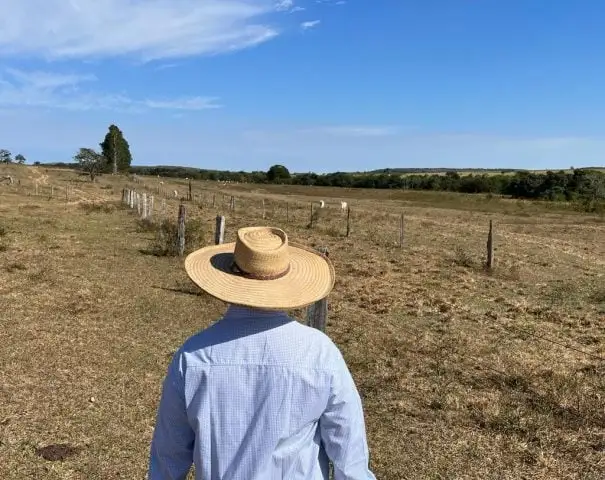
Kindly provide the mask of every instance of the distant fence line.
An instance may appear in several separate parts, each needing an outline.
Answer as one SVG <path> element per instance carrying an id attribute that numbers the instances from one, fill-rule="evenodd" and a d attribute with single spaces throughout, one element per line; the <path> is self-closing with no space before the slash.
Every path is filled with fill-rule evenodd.
<path id="1" fill-rule="evenodd" d="M 154 196 L 131 189 L 123 189 L 122 202 L 137 210 L 138 215 L 143 219 L 150 219 L 154 214 Z M 193 195 L 189 188 L 188 196 L 192 205 L 216 208 L 218 196 L 223 205 L 227 205 L 228 210 L 233 212 L 236 208 L 236 196 L 213 192 L 211 195 Z M 495 228 L 492 220 L 490 220 L 487 234 L 486 255 L 484 265 L 487 270 L 493 270 L 495 263 Z M 291 214 L 297 210 L 302 211 L 306 208 L 302 202 L 273 202 L 282 205 L 286 223 L 290 223 L 294 218 Z M 405 217 L 403 213 L 399 215 L 389 214 L 396 222 L 398 236 L 396 246 L 403 249 L 405 245 Z M 309 210 L 307 228 L 314 229 L 318 223 L 320 212 L 326 210 L 316 202 L 309 202 L 308 206 Z M 267 201 L 263 198 L 259 201 L 255 202 L 247 196 L 238 198 L 242 204 L 247 200 L 247 204 L 242 205 L 242 209 L 257 203 L 256 207 L 260 208 L 262 218 L 267 219 Z M 352 222 L 351 207 L 347 204 L 346 209 L 341 212 L 345 228 L 344 238 L 350 237 L 352 233 Z M 186 207 L 184 202 L 189 201 L 183 196 L 179 202 L 179 214 L 176 221 L 180 222 L 181 214 L 185 215 Z M 162 218 L 167 218 L 167 200 L 172 197 L 162 198 L 161 209 Z"/>

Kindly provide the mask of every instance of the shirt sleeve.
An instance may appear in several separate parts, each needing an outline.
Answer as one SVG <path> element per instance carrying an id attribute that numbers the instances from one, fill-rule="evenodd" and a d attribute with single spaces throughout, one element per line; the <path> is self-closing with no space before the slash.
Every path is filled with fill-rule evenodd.
<path id="1" fill-rule="evenodd" d="M 338 368 L 333 375 L 330 395 L 326 409 L 320 418 L 319 425 L 322 440 L 326 452 L 334 467 L 334 480 L 376 480 L 369 468 L 369 452 L 367 444 L 365 424 L 362 403 L 353 379 L 341 355 L 339 354 Z"/>
<path id="2" fill-rule="evenodd" d="M 186 409 L 183 379 L 178 367 L 180 356 L 177 352 L 169 367 L 164 381 L 159 405 L 156 418 L 156 423 L 151 445 L 148 480 L 185 480 L 193 462 L 193 449 L 195 438 L 195 434 L 189 424 Z"/>

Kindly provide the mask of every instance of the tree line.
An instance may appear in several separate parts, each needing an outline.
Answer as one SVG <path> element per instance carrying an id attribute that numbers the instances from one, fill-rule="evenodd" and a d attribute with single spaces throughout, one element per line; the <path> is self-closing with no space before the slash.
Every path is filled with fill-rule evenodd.
<path id="1" fill-rule="evenodd" d="M 380 169 L 369 172 L 337 172 L 325 174 L 307 173 L 291 174 L 284 165 L 274 165 L 267 171 L 230 171 L 172 166 L 131 166 L 132 158 L 129 145 L 120 129 L 112 124 L 100 145 L 101 152 L 88 148 L 81 148 L 74 157 L 75 163 L 55 163 L 54 166 L 77 167 L 90 175 L 92 181 L 96 175 L 104 173 L 125 173 L 213 181 L 264 184 L 281 184 L 351 188 L 398 189 L 501 195 L 516 198 L 557 201 L 580 202 L 587 211 L 605 210 L 605 171 L 589 168 L 554 171 L 539 173 L 527 171 L 497 170 L 484 169 L 478 172 L 460 175 L 460 171 L 445 168 L 445 173 L 428 169 L 424 171 L 413 168 Z M 9 157 L 0 149 L 0 162 Z"/>
<path id="2" fill-rule="evenodd" d="M 270 183 L 351 188 L 401 189 L 454 192 L 472 194 L 480 193 L 506 196 L 523 199 L 535 199 L 555 201 L 582 201 L 589 211 L 602 207 L 605 202 L 605 172 L 594 169 L 575 169 L 570 172 L 563 171 L 540 173 L 521 171 L 513 173 L 485 174 L 485 173 L 461 175 L 454 171 L 449 171 L 444 174 L 414 174 L 406 175 L 391 173 L 355 173 L 339 172 L 324 174 L 307 173 L 291 175 L 287 172 L 271 176 L 271 171 L 238 172 L 166 166 L 149 167 L 137 166 L 130 169 L 132 173 L 168 177 L 189 178 L 201 180 L 266 184 Z"/>

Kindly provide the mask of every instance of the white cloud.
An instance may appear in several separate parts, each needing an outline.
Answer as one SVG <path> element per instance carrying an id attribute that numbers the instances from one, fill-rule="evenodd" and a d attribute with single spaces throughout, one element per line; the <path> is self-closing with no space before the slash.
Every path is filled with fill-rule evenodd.
<path id="1" fill-rule="evenodd" d="M 315 20 L 311 21 L 306 21 L 301 23 L 301 28 L 304 30 L 310 29 L 315 27 L 320 24 L 321 21 L 319 20 Z"/>
<path id="2" fill-rule="evenodd" d="M 13 107 L 34 107 L 53 108 L 71 110 L 118 110 L 135 112 L 150 109 L 185 110 L 198 110 L 216 108 L 220 108 L 215 97 L 195 97 L 171 99 L 134 99 L 122 94 L 113 94 L 90 91 L 83 91 L 81 87 L 83 83 L 97 80 L 94 75 L 66 74 L 38 71 L 27 72 L 15 69 L 5 69 L 6 75 L 0 75 L 0 108 Z"/>
<path id="3" fill-rule="evenodd" d="M 276 10 L 281 11 L 286 11 L 291 10 L 294 6 L 294 0 L 278 0 L 275 6 Z"/>
<path id="4" fill-rule="evenodd" d="M 30 56 L 52 60 L 133 56 L 144 61 L 199 55 L 210 55 L 242 49 L 263 43 L 278 35 L 277 28 L 267 23 L 267 15 L 276 11 L 274 0 L 29 0 L 1 0 L 0 5 L 0 56 Z M 286 5 L 293 2 L 282 0 L 280 4 Z"/>

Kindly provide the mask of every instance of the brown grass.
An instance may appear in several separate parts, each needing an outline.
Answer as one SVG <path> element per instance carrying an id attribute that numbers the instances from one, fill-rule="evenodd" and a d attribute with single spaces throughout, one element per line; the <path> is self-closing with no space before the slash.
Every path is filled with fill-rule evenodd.
<path id="1" fill-rule="evenodd" d="M 250 186 L 225 187 L 197 182 L 194 193 L 204 196 L 202 205 L 188 205 L 188 218 L 196 220 L 206 242 L 212 238 L 216 213 L 227 215 L 226 241 L 231 241 L 238 226 L 262 223 L 261 198 L 266 198 L 267 223 L 284 227 L 294 239 L 314 246 L 328 246 L 339 276 L 331 298 L 328 332 L 344 353 L 364 401 L 373 469 L 379 479 L 602 479 L 605 472 L 605 225 L 600 218 L 567 210 L 565 206 L 474 197 L 401 192 Z M 188 281 L 178 257 L 144 255 L 156 236 L 153 226 L 139 225 L 135 213 L 117 206 L 126 178 L 103 176 L 94 185 L 69 172 L 27 167 L 9 167 L 22 184 L 0 187 L 0 348 L 0 479 L 79 479 L 144 478 L 161 382 L 171 355 L 185 338 L 217 319 L 224 307 L 200 292 Z M 488 221 L 493 218 L 496 235 L 496 270 L 487 273 L 483 268 Z M 336 207 L 338 199 L 348 200 L 352 210 L 351 237 L 345 238 L 345 217 Z M 32 196 L 34 179 L 55 186 L 56 197 Z M 311 230 L 309 201 L 321 198 L 328 202 Z M 405 248 L 399 248 L 398 215 L 405 212 Z M 168 200 L 167 219 L 176 219 L 177 201 Z M 185 189 L 183 181 L 164 180 L 166 189 Z M 235 212 L 228 211 L 228 196 L 237 195 Z M 68 185 L 74 190 L 67 202 L 63 189 Z M 212 193 L 216 194 L 216 209 L 209 206 Z M 290 202 L 288 224 L 285 217 L 285 202 Z M 144 179 L 153 188 L 158 179 Z M 161 217 L 156 199 L 156 220 Z"/>

